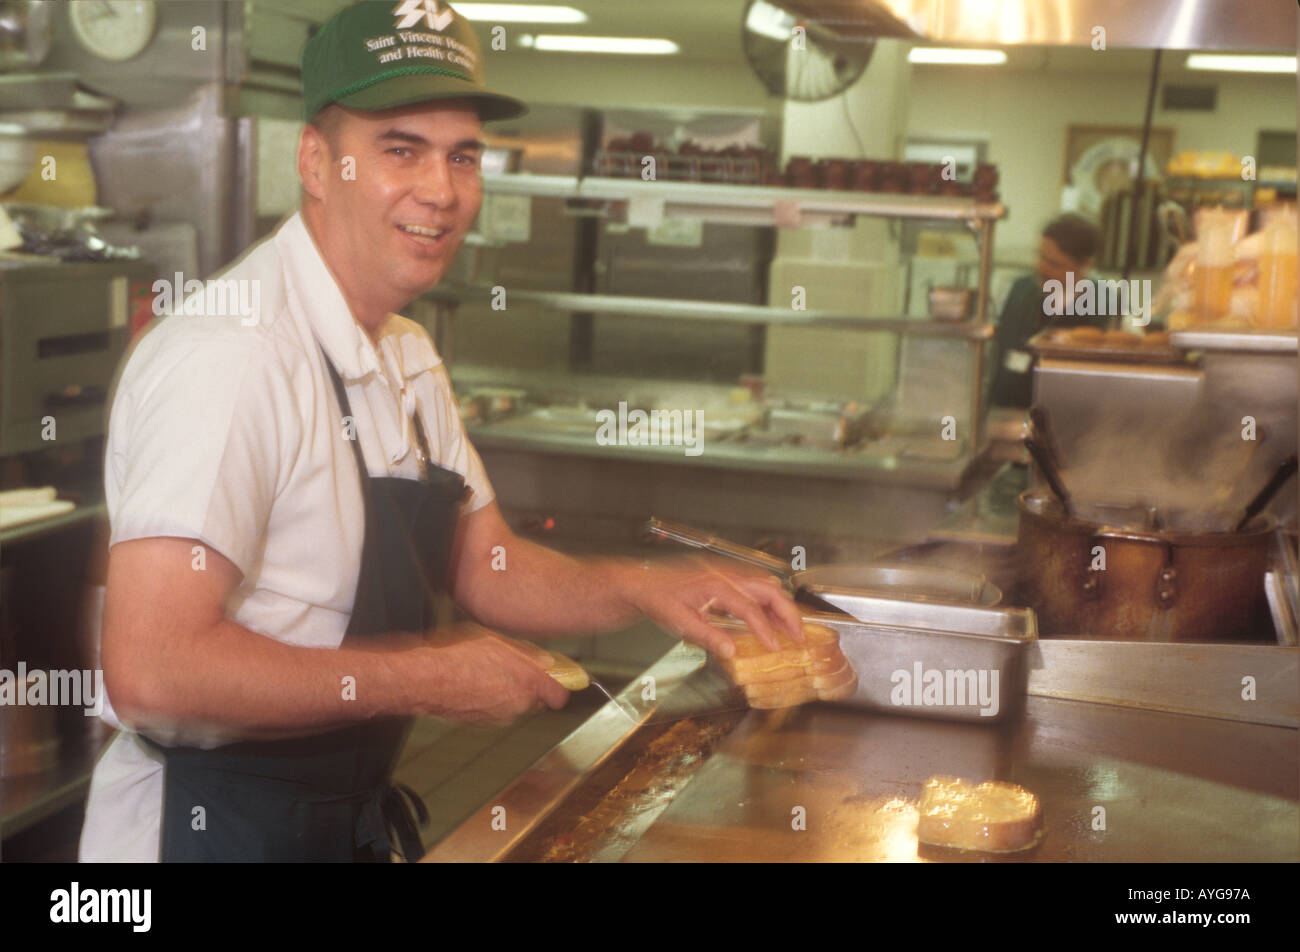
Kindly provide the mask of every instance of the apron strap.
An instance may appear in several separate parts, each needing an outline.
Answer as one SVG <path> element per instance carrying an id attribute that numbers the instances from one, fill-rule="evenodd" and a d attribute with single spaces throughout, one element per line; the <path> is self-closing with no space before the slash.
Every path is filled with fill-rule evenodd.
<path id="1" fill-rule="evenodd" d="M 337 370 L 318 340 L 317 344 L 330 376 L 343 417 L 352 416 L 350 402 L 346 394 L 346 388 Z M 418 407 L 412 418 L 417 444 L 424 461 L 430 466 L 435 465 Z M 357 439 L 352 439 L 353 448 L 363 476 L 370 477 Z"/>
<path id="2" fill-rule="evenodd" d="M 388 862 L 394 849 L 390 832 L 396 835 L 398 842 L 397 849 L 408 864 L 418 862 L 423 855 L 423 846 L 419 831 L 427 826 L 429 819 L 428 811 L 416 792 L 404 784 L 395 783 L 384 788 L 378 788 L 364 804 L 354 832 L 354 845 L 361 853 L 378 862 Z"/>
<path id="3" fill-rule="evenodd" d="M 332 382 L 343 418 L 352 417 L 352 412 L 344 384 L 334 365 L 318 341 L 318 346 Z M 363 481 L 368 481 L 370 477 L 359 444 L 359 439 L 354 436 L 350 441 Z M 352 419 L 355 427 L 355 418 Z"/>

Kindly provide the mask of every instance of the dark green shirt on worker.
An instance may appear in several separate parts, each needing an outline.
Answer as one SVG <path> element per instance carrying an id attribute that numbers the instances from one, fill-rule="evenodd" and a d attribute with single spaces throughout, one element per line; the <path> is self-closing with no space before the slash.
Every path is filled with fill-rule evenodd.
<path id="1" fill-rule="evenodd" d="M 989 405 L 1028 409 L 1032 398 L 1032 358 L 1025 346 L 1029 339 L 1048 326 L 1090 326 L 1105 330 L 1110 322 L 1110 316 L 1048 315 L 1044 313 L 1044 294 L 1042 282 L 1037 275 L 1029 275 L 1016 280 L 1009 292 L 996 327 L 993 352 L 990 356 L 990 365 L 994 368 L 993 383 Z"/>

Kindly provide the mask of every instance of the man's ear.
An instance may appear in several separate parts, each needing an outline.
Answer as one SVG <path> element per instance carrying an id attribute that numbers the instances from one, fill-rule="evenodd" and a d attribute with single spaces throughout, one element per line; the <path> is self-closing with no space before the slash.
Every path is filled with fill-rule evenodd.
<path id="1" fill-rule="evenodd" d="M 322 132 L 311 124 L 306 124 L 301 133 L 298 152 L 298 171 L 304 192 L 319 200 L 323 199 L 325 191 L 326 177 L 331 174 L 333 163 L 331 149 Z"/>

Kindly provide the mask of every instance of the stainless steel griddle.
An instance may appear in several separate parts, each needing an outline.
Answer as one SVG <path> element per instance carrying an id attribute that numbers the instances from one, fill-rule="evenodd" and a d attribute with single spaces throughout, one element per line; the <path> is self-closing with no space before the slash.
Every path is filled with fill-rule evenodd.
<path id="1" fill-rule="evenodd" d="M 1015 716 L 997 724 L 950 721 L 819 704 L 783 711 L 719 710 L 717 675 L 697 648 L 679 644 L 647 671 L 656 688 L 655 702 L 644 701 L 645 678 L 635 680 L 620 696 L 622 711 L 611 702 L 429 852 L 426 861 L 1294 861 L 1300 858 L 1300 774 L 1297 757 L 1296 651 L 1268 646 L 1178 646 L 1049 641 L 1032 646 L 1027 697 Z M 1039 795 L 1046 833 L 1034 851 L 1002 857 L 934 850 L 917 844 L 915 802 L 922 782 L 934 774 L 1016 782 Z M 1258 702 L 1239 702 L 1242 676 L 1260 675 Z M 1164 690 L 1161 682 L 1194 673 L 1210 686 Z M 799 807 L 806 828 L 795 829 Z"/>

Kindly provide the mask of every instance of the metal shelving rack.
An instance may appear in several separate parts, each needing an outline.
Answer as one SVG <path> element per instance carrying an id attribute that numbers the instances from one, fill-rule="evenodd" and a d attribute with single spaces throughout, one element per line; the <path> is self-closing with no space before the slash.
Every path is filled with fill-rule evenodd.
<path id="1" fill-rule="evenodd" d="M 1241 208 L 1254 209 L 1256 192 L 1261 189 L 1271 189 L 1294 198 L 1297 190 L 1297 182 L 1291 179 L 1263 180 L 1244 180 L 1238 177 L 1221 177 L 1167 176 L 1164 182 L 1165 189 L 1173 196 L 1189 194 L 1196 200 L 1188 203 L 1193 209 L 1202 205 L 1218 204 L 1224 193 L 1237 192 L 1241 197 Z"/>
<path id="2" fill-rule="evenodd" d="M 987 294 L 993 254 L 992 227 L 1007 212 L 1000 203 L 980 203 L 968 198 L 924 196 L 762 186 L 544 175 L 517 173 L 484 176 L 484 190 L 493 194 L 561 198 L 573 203 L 627 204 L 630 224 L 649 223 L 664 219 L 692 219 L 711 223 L 771 227 L 798 227 L 844 221 L 861 215 L 902 219 L 964 221 L 975 231 L 980 252 L 979 281 L 974 321 L 983 324 L 987 315 Z"/>
<path id="3" fill-rule="evenodd" d="M 962 221 L 975 233 L 979 251 L 978 284 L 973 318 L 962 321 L 911 320 L 901 317 L 873 318 L 854 313 L 792 310 L 778 307 L 595 294 L 511 290 L 512 299 L 562 311 L 802 326 L 966 339 L 972 342 L 976 352 L 972 414 L 973 438 L 971 453 L 977 453 L 982 441 L 982 390 L 984 345 L 994 332 L 987 320 L 993 252 L 993 225 L 1007 213 L 1001 203 L 980 203 L 970 198 L 910 195 L 746 185 L 512 173 L 483 175 L 484 189 L 491 194 L 565 199 L 571 208 L 590 214 L 624 215 L 631 226 L 649 226 L 668 219 L 690 219 L 711 223 L 760 227 L 799 227 L 846 222 L 860 215 L 900 219 Z M 425 295 L 436 307 L 440 328 L 446 313 L 462 301 L 488 300 L 488 289 L 462 286 L 442 286 Z"/>

